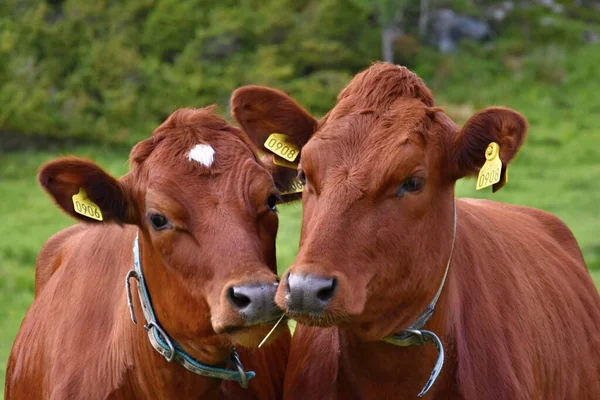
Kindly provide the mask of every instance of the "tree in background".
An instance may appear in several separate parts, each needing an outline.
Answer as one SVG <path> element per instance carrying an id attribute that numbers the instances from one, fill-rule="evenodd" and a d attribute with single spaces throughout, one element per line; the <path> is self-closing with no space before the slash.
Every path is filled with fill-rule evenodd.
<path id="1" fill-rule="evenodd" d="M 381 60 L 394 63 L 394 41 L 401 37 L 404 33 L 403 25 L 404 15 L 404 10 L 410 0 L 359 0 L 364 6 L 371 6 L 375 10 L 376 16 L 379 26 L 381 38 Z"/>
<path id="2" fill-rule="evenodd" d="M 494 51 L 466 45 L 477 58 L 476 64 L 462 62 L 460 68 L 450 68 L 451 62 L 423 44 L 430 20 L 439 9 L 451 7 L 462 14 L 478 15 L 495 3 L 490 0 L 411 0 L 111 0 L 1 0 L 0 9 L 0 135 L 40 134 L 61 137 L 86 137 L 100 140 L 133 141 L 146 134 L 177 107 L 203 106 L 215 103 L 225 106 L 233 89 L 246 84 L 270 85 L 285 90 L 318 115 L 327 111 L 353 74 L 379 59 L 407 64 L 433 84 L 469 74 L 484 77 L 527 65 L 534 79 L 561 80 L 561 63 L 544 60 L 518 61 L 537 44 L 557 44 L 566 50 L 531 54 L 561 54 L 580 45 L 582 34 L 591 42 L 597 35 L 589 28 L 600 21 L 600 13 L 591 8 L 582 9 L 568 2 L 563 3 L 563 15 L 549 14 L 547 6 L 528 7 L 514 12 L 501 26 L 506 38 Z M 226 107 L 218 111 L 227 116 Z"/>
<path id="3" fill-rule="evenodd" d="M 250 83 L 276 86 L 289 92 L 317 113 L 324 113 L 353 73 L 378 57 L 377 33 L 371 10 L 348 0 L 169 0 L 89 1 L 79 0 L 2 0 L 0 4 L 0 58 L 0 132 L 28 133 L 58 136 L 80 136 L 114 140 L 127 140 L 144 135 L 177 107 L 228 103 L 229 96 L 236 87 Z"/>

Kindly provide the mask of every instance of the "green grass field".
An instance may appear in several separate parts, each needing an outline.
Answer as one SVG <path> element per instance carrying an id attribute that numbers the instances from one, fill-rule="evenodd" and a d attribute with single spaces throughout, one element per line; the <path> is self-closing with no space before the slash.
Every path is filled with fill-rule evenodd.
<path id="1" fill-rule="evenodd" d="M 55 232 L 72 224 L 72 220 L 55 207 L 48 196 L 39 187 L 35 179 L 37 170 L 42 163 L 59 156 L 70 153 L 91 158 L 102 165 L 112 174 L 119 175 L 127 170 L 127 154 L 94 148 L 78 148 L 60 152 L 26 152 L 4 155 L 0 164 L 0 214 L 4 217 L 0 228 L 0 313 L 0 383 L 3 387 L 6 361 L 15 335 L 33 296 L 34 265 L 37 254 L 43 243 Z M 600 238 L 592 233 L 599 224 L 598 201 L 599 188 L 586 178 L 590 165 L 577 165 L 574 161 L 567 171 L 547 163 L 539 164 L 539 169 L 528 167 L 526 161 L 544 153 L 542 145 L 525 147 L 524 154 L 511 169 L 510 181 L 507 187 L 493 196 L 489 191 L 474 192 L 474 180 L 462 182 L 458 185 L 458 193 L 462 196 L 476 196 L 538 207 L 554 212 L 568 223 L 575 233 L 584 251 L 588 266 L 594 268 L 593 273 L 596 284 L 600 285 Z M 301 211 L 300 202 L 280 207 L 280 229 L 278 237 L 278 256 L 280 271 L 291 263 L 296 253 L 300 227 Z M 600 168 L 596 164 L 594 176 L 600 176 Z M 541 170 L 548 178 L 540 177 Z"/>

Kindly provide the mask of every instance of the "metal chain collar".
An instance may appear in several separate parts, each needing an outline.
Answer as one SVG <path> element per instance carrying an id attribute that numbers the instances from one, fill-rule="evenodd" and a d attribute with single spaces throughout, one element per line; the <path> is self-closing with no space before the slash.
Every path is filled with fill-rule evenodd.
<path id="1" fill-rule="evenodd" d="M 457 215 L 456 204 L 454 204 L 453 235 L 451 249 L 442 281 L 433 299 L 422 314 L 406 329 L 384 339 L 385 342 L 402 347 L 406 347 L 416 345 L 421 346 L 427 343 L 433 344 L 438 351 L 438 357 L 430 376 L 424 387 L 418 395 L 418 397 L 423 397 L 435 382 L 442 369 L 444 361 L 444 351 L 442 342 L 436 334 L 428 330 L 422 330 L 423 327 L 433 314 L 436 305 L 445 284 L 452 259 L 455 246 L 457 221 Z"/>
<path id="2" fill-rule="evenodd" d="M 133 247 L 134 257 L 134 269 L 127 272 L 125 283 L 128 304 L 132 321 L 137 324 L 133 304 L 130 281 L 133 277 L 137 282 L 138 294 L 146 323 L 144 327 L 147 331 L 150 342 L 153 348 L 169 362 L 175 361 L 193 373 L 207 377 L 238 382 L 243 388 L 247 388 L 249 380 L 255 376 L 255 372 L 244 370 L 238 354 L 234 348 L 231 353 L 230 362 L 237 370 L 232 370 L 206 365 L 195 359 L 178 345 L 164 330 L 157 321 L 141 267 L 138 234 L 136 234 Z"/>

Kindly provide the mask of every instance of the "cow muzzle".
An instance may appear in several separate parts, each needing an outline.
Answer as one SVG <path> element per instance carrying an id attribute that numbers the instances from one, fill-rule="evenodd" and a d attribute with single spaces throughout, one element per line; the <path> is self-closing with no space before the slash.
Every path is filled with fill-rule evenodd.
<path id="1" fill-rule="evenodd" d="M 289 314 L 319 314 L 323 312 L 336 295 L 338 286 L 338 282 L 336 278 L 324 277 L 313 275 L 288 273 L 285 290 L 285 304 Z"/>
<path id="2" fill-rule="evenodd" d="M 229 286 L 226 290 L 226 296 L 231 306 L 235 312 L 239 313 L 246 325 L 255 325 L 271 321 L 281 316 L 282 312 L 275 303 L 274 299 L 278 286 L 278 282 L 268 282 L 266 283 L 253 283 Z"/>
<path id="3" fill-rule="evenodd" d="M 278 289 L 275 299 L 276 303 L 285 311 L 287 315 L 302 324 L 307 325 L 324 327 L 333 325 L 340 326 L 352 323 L 364 312 L 367 296 L 367 283 L 363 276 L 354 276 L 351 281 L 342 271 L 328 271 L 316 264 L 298 264 L 291 267 L 283 277 Z"/>

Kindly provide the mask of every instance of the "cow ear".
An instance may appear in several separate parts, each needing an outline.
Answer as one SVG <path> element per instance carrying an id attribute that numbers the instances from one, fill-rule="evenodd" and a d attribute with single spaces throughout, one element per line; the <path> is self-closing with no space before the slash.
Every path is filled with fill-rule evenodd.
<path id="1" fill-rule="evenodd" d="M 244 86 L 234 91 L 230 103 L 232 115 L 251 139 L 259 148 L 263 148 L 263 144 L 271 133 L 282 133 L 287 135 L 290 140 L 300 148 L 306 144 L 315 130 L 318 121 L 286 94 L 275 89 L 258 86 Z"/>
<path id="2" fill-rule="evenodd" d="M 452 179 L 456 180 L 463 177 L 476 176 L 486 160 L 485 151 L 491 142 L 499 143 L 500 149 L 499 155 L 504 169 L 512 160 L 525 140 L 528 125 L 526 119 L 520 114 L 512 109 L 497 107 L 489 107 L 475 114 L 466 122 L 455 138 L 452 148 L 454 152 L 449 168 L 452 173 Z"/>
<path id="3" fill-rule="evenodd" d="M 139 219 L 128 189 L 125 184 L 109 175 L 94 163 L 77 157 L 65 157 L 47 163 L 39 170 L 38 179 L 41 185 L 67 214 L 77 219 L 87 222 L 101 222 L 98 220 L 76 212 L 73 197 L 82 191 L 85 195 L 84 199 L 89 200 L 99 208 L 99 213 L 91 212 L 97 216 L 101 213 L 102 222 L 113 222 L 120 224 L 137 224 Z"/>
<path id="4" fill-rule="evenodd" d="M 313 117 L 290 97 L 284 93 L 275 89 L 258 86 L 245 86 L 233 91 L 230 107 L 233 117 L 238 122 L 245 133 L 261 152 L 266 153 L 262 158 L 263 163 L 269 168 L 278 189 L 284 192 L 292 191 L 297 173 L 296 169 L 283 166 L 273 163 L 273 155 L 264 146 L 265 141 L 273 133 L 279 133 L 287 135 L 287 139 L 293 143 L 300 150 L 300 154 L 295 161 L 300 161 L 301 149 L 308 141 L 316 129 L 317 120 Z M 297 199 L 301 195 L 284 195 L 284 201 Z"/>

